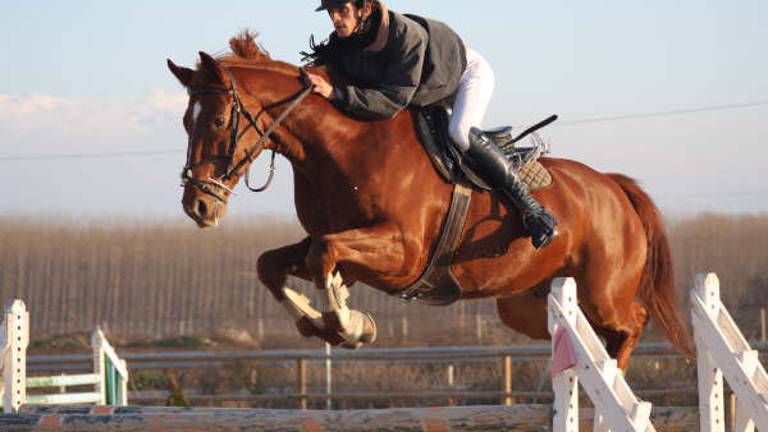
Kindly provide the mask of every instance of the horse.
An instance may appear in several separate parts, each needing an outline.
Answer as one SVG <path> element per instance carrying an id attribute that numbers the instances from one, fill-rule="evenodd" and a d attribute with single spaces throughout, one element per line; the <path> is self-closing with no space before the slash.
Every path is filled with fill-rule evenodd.
<path id="1" fill-rule="evenodd" d="M 215 227 L 225 216 L 229 197 L 251 162 L 269 149 L 286 158 L 293 167 L 295 210 L 306 237 L 299 242 L 264 252 L 258 259 L 258 278 L 293 318 L 303 336 L 316 336 L 336 346 L 355 348 L 374 341 L 376 331 L 373 316 L 348 307 L 349 288 L 357 281 L 396 297 L 421 276 L 431 256 L 451 199 L 453 185 L 439 176 L 415 133 L 413 117 L 406 111 L 384 120 L 360 121 L 345 116 L 322 97 L 311 93 L 302 68 L 271 58 L 247 31 L 230 39 L 231 53 L 214 58 L 202 51 L 196 69 L 181 67 L 168 60 L 168 67 L 190 95 L 183 121 L 189 139 L 182 202 L 184 212 L 202 228 Z M 679 352 L 691 353 L 690 337 L 678 311 L 670 248 L 658 208 L 636 182 L 625 175 L 601 173 L 577 161 L 545 157 L 539 160 L 552 175 L 552 185 L 533 193 L 560 221 L 559 234 L 545 249 L 533 249 L 514 206 L 499 193 L 473 190 L 465 224 L 449 265 L 461 287 L 460 299 L 495 298 L 499 317 L 505 325 L 534 339 L 548 339 L 546 294 L 554 277 L 575 277 L 579 303 L 596 332 L 605 340 L 607 350 L 623 370 L 647 323 L 653 317 Z M 306 279 L 322 292 L 319 311 L 304 297 L 284 287 L 288 276 Z M 333 78 L 324 68 L 311 68 L 312 72 Z"/>

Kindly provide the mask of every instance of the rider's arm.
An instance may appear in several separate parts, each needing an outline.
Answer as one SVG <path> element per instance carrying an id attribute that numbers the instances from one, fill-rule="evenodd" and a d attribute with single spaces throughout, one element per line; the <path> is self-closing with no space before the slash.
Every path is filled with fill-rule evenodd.
<path id="1" fill-rule="evenodd" d="M 420 83 L 423 65 L 429 37 L 419 27 L 413 27 L 394 37 L 385 51 L 387 56 L 386 81 L 374 86 L 364 88 L 351 85 L 336 85 L 330 97 L 331 102 L 343 112 L 352 117 L 364 120 L 373 120 L 393 117 L 399 112 L 407 107 L 413 98 Z"/>

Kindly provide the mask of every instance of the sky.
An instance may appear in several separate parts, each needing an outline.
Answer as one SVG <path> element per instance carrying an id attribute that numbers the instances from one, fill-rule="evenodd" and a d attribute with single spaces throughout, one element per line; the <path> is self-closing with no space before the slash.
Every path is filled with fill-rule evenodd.
<path id="1" fill-rule="evenodd" d="M 552 156 L 578 160 L 605 172 L 621 172 L 639 180 L 668 217 L 684 217 L 701 212 L 768 213 L 768 187 L 763 177 L 768 165 L 768 64 L 765 47 L 768 36 L 768 2 L 761 0 L 716 1 L 712 0 L 580 1 L 553 0 L 544 2 L 485 0 L 466 2 L 388 0 L 391 9 L 438 18 L 452 26 L 467 43 L 488 58 L 497 76 L 496 89 L 484 126 L 512 125 L 522 128 L 554 112 L 562 119 L 542 133 L 552 148 Z M 36 0 L 21 2 L 1 0 L 0 37 L 0 183 L 3 187 L 0 215 L 64 215 L 89 218 L 183 218 L 179 174 L 185 158 L 186 135 L 180 123 L 188 97 L 164 64 L 168 57 L 180 65 L 194 65 L 198 52 L 223 53 L 230 37 L 246 27 L 260 33 L 261 44 L 276 58 L 298 64 L 311 33 L 322 40 L 331 29 L 327 15 L 313 12 L 319 1 L 297 0 L 278 2 L 231 0 L 225 3 L 195 0 L 134 1 Z M 268 193 L 253 195 L 238 187 L 238 196 L 230 200 L 230 216 L 248 217 L 265 214 L 289 218 L 294 216 L 291 167 L 280 159 L 275 181 Z M 251 171 L 257 184 L 266 173 L 266 160 Z"/>

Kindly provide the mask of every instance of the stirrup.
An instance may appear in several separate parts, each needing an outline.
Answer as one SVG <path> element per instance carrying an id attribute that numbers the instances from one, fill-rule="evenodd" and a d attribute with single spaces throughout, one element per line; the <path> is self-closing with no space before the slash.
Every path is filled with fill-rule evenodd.
<path id="1" fill-rule="evenodd" d="M 531 238 L 534 248 L 540 249 L 548 245 L 559 233 L 556 228 L 557 222 L 554 216 L 545 209 L 541 208 L 539 211 L 526 213 L 523 217 L 523 225 Z M 530 222 L 535 221 L 535 223 Z"/>
<path id="2" fill-rule="evenodd" d="M 540 249 L 548 245 L 555 238 L 559 235 L 559 233 L 556 228 L 550 235 L 544 234 L 536 238 L 532 237 L 532 243 L 535 249 Z"/>

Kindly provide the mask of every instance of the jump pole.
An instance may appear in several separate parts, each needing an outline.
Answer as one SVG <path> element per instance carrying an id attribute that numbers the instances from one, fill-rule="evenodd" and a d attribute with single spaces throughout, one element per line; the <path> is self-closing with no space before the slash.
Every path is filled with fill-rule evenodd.
<path id="1" fill-rule="evenodd" d="M 548 431 L 551 415 L 551 405 L 480 406 L 335 411 L 204 408 L 72 406 L 40 406 L 24 405 L 18 414 L 0 415 L 0 430 L 27 431 L 70 431 L 89 432 L 112 431 L 258 431 L 262 432 L 389 431 L 407 432 L 496 431 Z M 653 417 L 659 431 L 679 432 L 696 430 L 698 422 L 697 409 L 689 407 L 661 407 L 654 410 Z M 579 419 L 584 430 L 590 430 L 593 422 L 592 409 L 583 409 Z"/>

